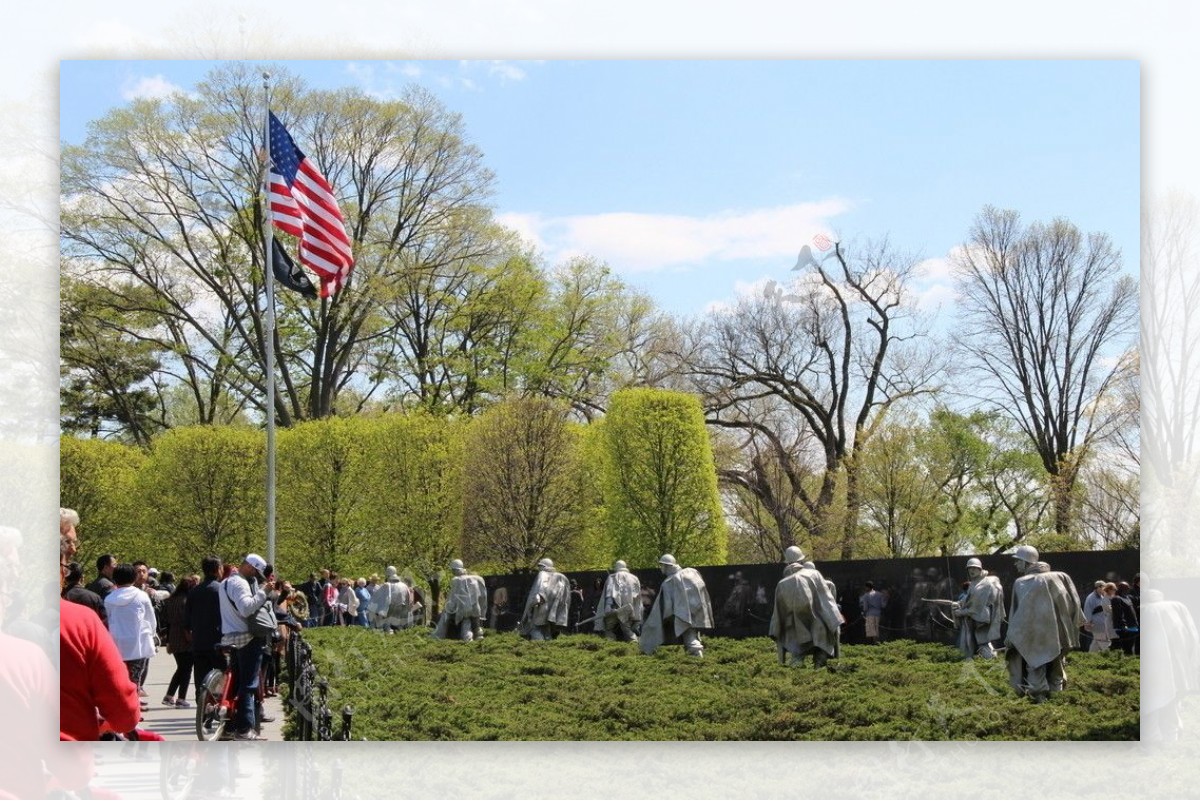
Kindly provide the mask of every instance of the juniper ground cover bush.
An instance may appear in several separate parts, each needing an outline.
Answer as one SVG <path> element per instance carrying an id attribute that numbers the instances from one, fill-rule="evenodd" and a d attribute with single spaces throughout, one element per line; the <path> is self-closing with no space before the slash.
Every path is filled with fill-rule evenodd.
<path id="1" fill-rule="evenodd" d="M 353 737 L 381 740 L 1137 740 L 1139 729 L 1139 660 L 1116 653 L 1074 653 L 1068 658 L 1068 689 L 1039 706 L 1017 696 L 1009 687 L 1003 660 L 963 662 L 955 649 L 942 645 L 899 640 L 877 646 L 845 646 L 830 670 L 780 666 L 772 640 L 761 638 L 739 640 L 709 637 L 704 660 L 689 659 L 679 647 L 666 647 L 647 657 L 634 644 L 609 642 L 590 635 L 563 636 L 551 642 L 531 643 L 511 633 L 489 634 L 475 643 L 433 640 L 425 630 L 411 630 L 392 636 L 351 627 L 306 630 L 320 674 L 330 681 L 329 707 L 354 706 Z"/>

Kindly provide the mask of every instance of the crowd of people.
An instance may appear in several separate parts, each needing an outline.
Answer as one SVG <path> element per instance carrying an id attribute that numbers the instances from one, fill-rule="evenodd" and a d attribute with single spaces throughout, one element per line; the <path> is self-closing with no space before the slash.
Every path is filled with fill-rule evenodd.
<path id="1" fill-rule="evenodd" d="M 376 574 L 355 579 L 344 577 L 329 569 L 324 569 L 311 573 L 306 581 L 296 587 L 294 603 L 304 605 L 296 611 L 294 616 L 306 627 L 339 625 L 368 627 L 393 632 L 424 621 L 425 600 L 421 591 L 408 576 L 400 576 L 395 566 L 388 566 L 382 579 Z"/>
<path id="2" fill-rule="evenodd" d="M 163 646 L 176 662 L 161 704 L 173 708 L 192 708 L 189 693 L 194 686 L 196 703 L 202 703 L 207 679 L 213 670 L 223 673 L 231 666 L 237 683 L 238 715 L 226 736 L 239 740 L 263 739 L 257 730 L 272 719 L 263 713 L 263 699 L 276 694 L 288 636 L 308 617 L 306 598 L 278 576 L 260 555 L 250 553 L 237 566 L 210 555 L 199 561 L 200 572 L 176 579 L 172 573 L 155 569 L 142 560 L 123 562 L 112 554 L 103 554 L 95 561 L 96 575 L 87 583 L 84 567 L 74 558 L 78 551 L 78 514 L 69 508 L 60 509 L 61 627 L 60 738 L 74 740 L 145 737 L 137 726 L 151 702 L 145 689 L 150 659 Z"/>

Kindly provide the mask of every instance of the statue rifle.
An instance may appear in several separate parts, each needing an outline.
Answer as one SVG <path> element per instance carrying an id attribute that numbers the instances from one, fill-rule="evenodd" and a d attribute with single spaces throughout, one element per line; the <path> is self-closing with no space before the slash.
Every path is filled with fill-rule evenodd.
<path id="1" fill-rule="evenodd" d="M 600 612 L 584 620 L 579 621 L 575 624 L 575 628 L 577 629 L 587 623 L 592 622 L 602 617 L 606 618 L 610 615 L 614 615 L 619 617 L 622 612 L 632 613 L 632 607 L 630 603 L 627 603 L 618 608 L 609 610 L 604 612 Z"/>

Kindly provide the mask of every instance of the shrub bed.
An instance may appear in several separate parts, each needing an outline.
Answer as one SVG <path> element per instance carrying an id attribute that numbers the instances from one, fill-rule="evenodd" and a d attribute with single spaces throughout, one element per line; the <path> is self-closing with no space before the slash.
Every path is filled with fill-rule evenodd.
<path id="1" fill-rule="evenodd" d="M 689 659 L 677 645 L 645 657 L 633 644 L 608 642 L 590 634 L 532 644 L 512 634 L 491 634 L 472 644 L 433 640 L 424 629 L 389 636 L 357 627 L 306 629 L 320 673 L 330 681 L 330 708 L 354 705 L 353 737 L 381 740 L 1137 740 L 1139 729 L 1139 660 L 1116 653 L 1074 653 L 1069 657 L 1067 690 L 1036 706 L 1010 690 L 1003 660 L 963 662 L 954 648 L 900 640 L 877 646 L 846 646 L 829 671 L 780 666 L 771 640 L 708 638 L 704 660 Z"/>

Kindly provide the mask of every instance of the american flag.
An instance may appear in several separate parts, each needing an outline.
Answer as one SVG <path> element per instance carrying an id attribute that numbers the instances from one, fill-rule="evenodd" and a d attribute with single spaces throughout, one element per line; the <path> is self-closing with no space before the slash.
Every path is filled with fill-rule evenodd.
<path id="1" fill-rule="evenodd" d="M 823 233 L 820 233 L 813 237 L 812 243 L 821 251 L 827 251 L 834 245 L 833 241 Z"/>
<path id="2" fill-rule="evenodd" d="M 300 262 L 316 273 L 320 280 L 320 297 L 328 297 L 337 292 L 346 281 L 354 264 L 349 238 L 346 233 L 343 218 L 330 184 L 299 148 L 276 116 L 269 113 L 269 130 L 271 168 L 269 178 L 269 198 L 272 219 L 275 227 L 298 238 Z"/>

